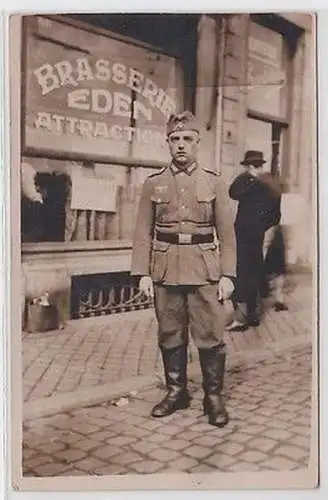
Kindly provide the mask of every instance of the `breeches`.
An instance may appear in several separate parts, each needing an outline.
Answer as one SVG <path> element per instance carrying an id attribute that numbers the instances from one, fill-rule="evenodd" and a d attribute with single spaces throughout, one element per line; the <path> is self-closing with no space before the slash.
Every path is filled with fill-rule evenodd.
<path id="1" fill-rule="evenodd" d="M 154 284 L 155 304 L 155 310 L 158 323 L 158 342 L 160 346 L 168 349 L 189 343 L 188 342 L 189 329 L 196 347 L 201 348 L 209 348 L 223 343 L 224 319 L 224 311 L 217 299 L 218 283 L 194 286 L 189 285 L 183 286 L 163 286 Z"/>

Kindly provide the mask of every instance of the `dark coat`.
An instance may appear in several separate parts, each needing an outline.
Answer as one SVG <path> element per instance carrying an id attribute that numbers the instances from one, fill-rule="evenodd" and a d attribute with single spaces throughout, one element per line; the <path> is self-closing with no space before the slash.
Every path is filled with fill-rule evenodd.
<path id="1" fill-rule="evenodd" d="M 279 180 L 269 174 L 263 174 L 256 178 L 246 172 L 238 176 L 231 185 L 229 191 L 229 196 L 238 202 L 238 208 L 234 226 L 235 230 L 237 246 L 237 296 L 239 302 L 251 302 L 253 308 L 263 277 L 264 270 L 263 261 L 263 244 L 265 231 L 271 227 L 279 223 L 281 214 L 280 213 L 281 192 Z"/>
<path id="2" fill-rule="evenodd" d="M 247 173 L 243 173 L 236 178 L 231 185 L 229 191 L 229 196 L 238 202 L 238 209 L 235 224 L 244 230 L 247 229 L 245 236 L 253 237 L 254 233 L 260 233 L 264 232 L 271 227 L 278 224 L 281 216 L 280 212 L 281 192 L 279 180 L 267 174 L 263 174 L 256 178 Z"/>

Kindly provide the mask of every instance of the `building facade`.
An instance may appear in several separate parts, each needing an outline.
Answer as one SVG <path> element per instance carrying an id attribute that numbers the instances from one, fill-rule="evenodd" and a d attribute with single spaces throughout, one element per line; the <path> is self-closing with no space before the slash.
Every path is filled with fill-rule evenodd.
<path id="1" fill-rule="evenodd" d="M 21 133 L 22 155 L 22 215 L 21 219 L 23 296 L 28 301 L 47 292 L 55 298 L 63 320 L 148 306 L 138 294 L 136 284 L 129 279 L 131 244 L 141 186 L 148 175 L 167 164 L 168 152 L 165 136 L 165 123 L 171 112 L 189 109 L 195 113 L 203 128 L 199 161 L 221 173 L 227 186 L 240 171 L 240 162 L 246 149 L 259 149 L 265 152 L 267 170 L 280 171 L 287 192 L 296 194 L 295 200 L 302 200 L 307 233 L 298 230 L 299 221 L 292 221 L 297 203 L 289 207 L 288 260 L 311 268 L 314 254 L 311 235 L 314 231 L 313 183 L 315 179 L 315 87 L 314 18 L 309 14 L 157 15 L 28 16 L 24 18 L 22 36 L 22 122 Z M 33 202 L 27 194 L 29 182 L 34 182 L 44 201 L 43 205 Z"/>

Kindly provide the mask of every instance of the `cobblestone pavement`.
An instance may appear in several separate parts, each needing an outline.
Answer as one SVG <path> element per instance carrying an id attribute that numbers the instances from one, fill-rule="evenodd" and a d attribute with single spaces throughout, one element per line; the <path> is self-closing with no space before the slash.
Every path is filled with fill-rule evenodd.
<path id="1" fill-rule="evenodd" d="M 22 338 L 23 358 L 23 397 L 25 402 L 62 393 L 86 389 L 140 375 L 148 375 L 162 371 L 156 336 L 156 321 L 152 309 L 107 317 L 73 321 L 67 324 L 64 329 L 45 333 L 24 333 Z M 285 338 L 310 333 L 312 329 L 312 298 L 311 275 L 298 275 L 291 278 L 291 287 L 287 297 L 289 311 L 277 313 L 269 307 L 259 328 L 250 329 L 242 335 L 225 335 L 229 360 L 231 354 L 251 352 L 258 348 L 276 343 Z M 190 354 L 192 359 L 196 354 L 194 350 Z"/>
<path id="2" fill-rule="evenodd" d="M 274 471 L 293 470 L 306 467 L 309 459 L 311 402 L 311 346 L 306 344 L 278 354 L 272 354 L 266 359 L 248 366 L 241 370 L 236 369 L 227 373 L 225 388 L 226 401 L 231 420 L 226 428 L 218 429 L 209 425 L 200 410 L 201 404 L 200 377 L 196 375 L 190 383 L 193 399 L 190 408 L 161 419 L 154 419 L 148 416 L 152 406 L 164 394 L 160 387 L 144 390 L 130 398 L 125 406 L 116 406 L 109 402 L 37 419 L 24 424 L 23 469 L 25 476 L 63 476 L 127 474 L 132 473 L 162 473 L 183 471 L 189 473 L 216 472 Z"/>

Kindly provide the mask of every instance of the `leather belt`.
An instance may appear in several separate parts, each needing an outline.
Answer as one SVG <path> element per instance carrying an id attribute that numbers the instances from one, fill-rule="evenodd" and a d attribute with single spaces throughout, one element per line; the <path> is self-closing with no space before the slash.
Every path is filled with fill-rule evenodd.
<path id="1" fill-rule="evenodd" d="M 156 240 L 173 244 L 182 245 L 189 245 L 205 243 L 211 243 L 215 240 L 213 234 L 196 234 L 174 233 L 170 233 L 156 232 Z"/>

